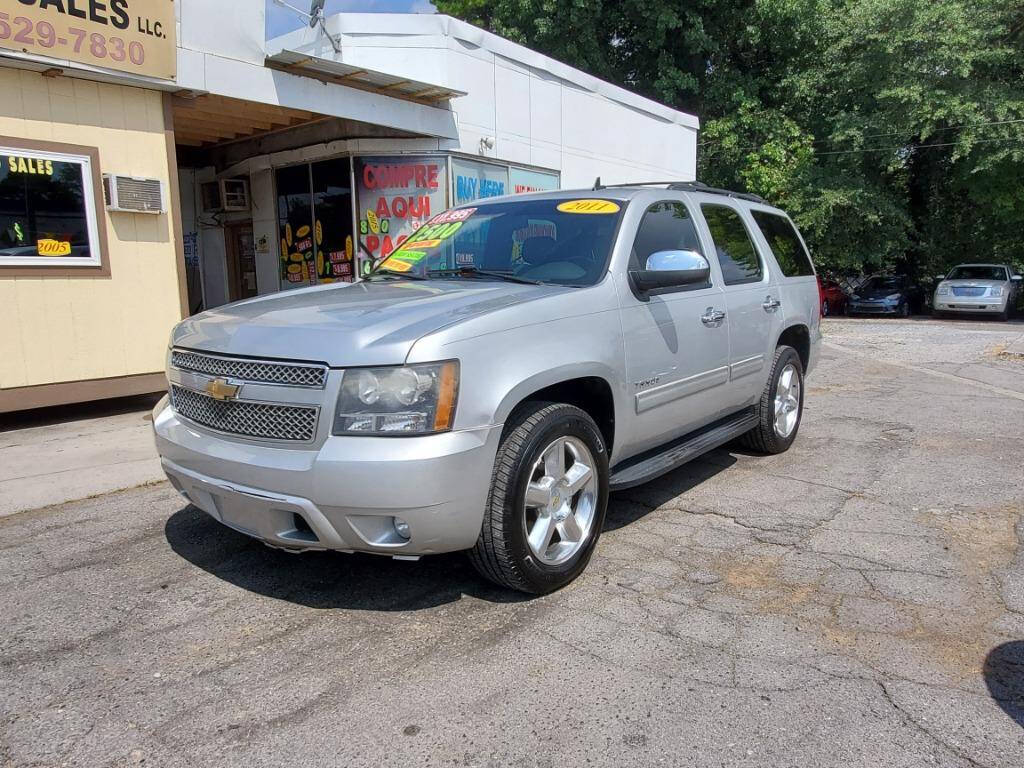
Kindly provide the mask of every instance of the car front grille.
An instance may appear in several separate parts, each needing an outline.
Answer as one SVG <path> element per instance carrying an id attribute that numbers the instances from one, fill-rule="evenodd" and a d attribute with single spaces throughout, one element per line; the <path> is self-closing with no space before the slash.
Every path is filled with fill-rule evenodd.
<path id="1" fill-rule="evenodd" d="M 987 288 L 985 287 L 959 286 L 953 286 L 953 295 L 960 297 L 979 297 L 985 294 Z"/>
<path id="2" fill-rule="evenodd" d="M 235 400 L 224 401 L 172 384 L 171 389 L 172 406 L 177 414 L 198 424 L 220 432 L 253 438 L 297 442 L 311 442 L 315 437 L 319 409 L 314 406 L 287 405 Z"/>
<path id="3" fill-rule="evenodd" d="M 324 388 L 327 376 L 327 367 L 323 365 L 292 363 L 224 357 L 176 349 L 171 352 L 171 366 L 178 369 L 251 382 L 299 387 Z"/>

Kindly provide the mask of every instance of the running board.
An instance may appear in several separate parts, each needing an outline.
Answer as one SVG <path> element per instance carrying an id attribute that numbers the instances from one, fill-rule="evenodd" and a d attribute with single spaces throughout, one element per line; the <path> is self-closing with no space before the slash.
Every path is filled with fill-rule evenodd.
<path id="1" fill-rule="evenodd" d="M 758 425 L 758 418 L 752 406 L 664 445 L 627 460 L 613 468 L 610 480 L 610 491 L 627 489 L 645 483 L 676 468 L 701 455 L 728 442 Z"/>

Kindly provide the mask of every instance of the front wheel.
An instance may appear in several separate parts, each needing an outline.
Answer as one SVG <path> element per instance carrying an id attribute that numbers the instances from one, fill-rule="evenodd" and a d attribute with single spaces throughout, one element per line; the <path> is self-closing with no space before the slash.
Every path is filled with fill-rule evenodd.
<path id="1" fill-rule="evenodd" d="M 827 317 L 830 313 L 830 308 L 828 300 L 823 300 L 821 307 L 821 317 Z"/>
<path id="2" fill-rule="evenodd" d="M 608 457 L 603 438 L 591 416 L 577 407 L 562 403 L 532 403 L 512 414 L 497 454 L 488 502 L 479 539 L 469 554 L 471 562 L 483 576 L 500 585 L 524 592 L 541 595 L 558 589 L 573 581 L 586 567 L 599 538 L 607 508 L 608 486 Z"/>
<path id="3" fill-rule="evenodd" d="M 746 446 L 762 453 L 773 454 L 782 453 L 789 449 L 796 437 L 802 417 L 803 399 L 803 366 L 799 355 L 794 348 L 781 344 L 776 350 L 771 372 L 760 400 L 755 406 L 759 424 L 743 435 L 742 441 Z"/>

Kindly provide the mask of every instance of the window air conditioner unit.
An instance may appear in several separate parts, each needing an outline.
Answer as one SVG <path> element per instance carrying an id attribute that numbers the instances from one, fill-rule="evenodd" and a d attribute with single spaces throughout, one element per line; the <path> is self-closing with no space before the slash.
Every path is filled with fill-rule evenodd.
<path id="1" fill-rule="evenodd" d="M 163 186 L 161 180 L 108 174 L 104 174 L 102 181 L 106 208 L 111 211 L 120 212 L 145 213 L 159 214 L 165 212 L 163 197 Z"/>
<path id="2" fill-rule="evenodd" d="M 250 207 L 248 181 L 244 179 L 223 179 L 218 181 L 206 182 L 201 185 L 201 199 L 204 212 L 229 211 L 248 211 Z"/>

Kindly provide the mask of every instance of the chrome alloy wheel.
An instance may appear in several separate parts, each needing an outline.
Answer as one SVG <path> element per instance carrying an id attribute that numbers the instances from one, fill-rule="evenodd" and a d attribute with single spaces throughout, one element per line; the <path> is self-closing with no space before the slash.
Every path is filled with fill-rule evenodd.
<path id="1" fill-rule="evenodd" d="M 774 401 L 774 428 L 777 435 L 782 438 L 788 438 L 796 428 L 799 419 L 801 391 L 800 377 L 795 366 L 791 362 L 783 368 L 778 380 Z"/>
<path id="2" fill-rule="evenodd" d="M 555 440 L 546 447 L 533 466 L 525 493 L 524 526 L 530 550 L 539 561 L 547 565 L 558 565 L 572 558 L 590 538 L 598 498 L 598 478 L 592 453 L 582 441 L 572 436 L 565 436 Z"/>

